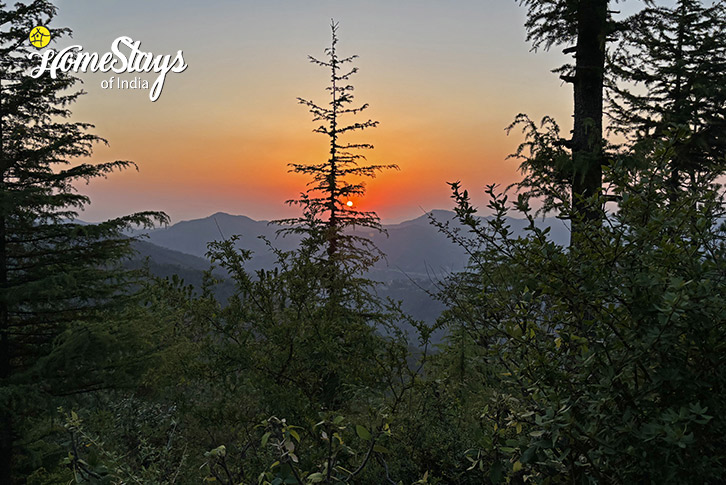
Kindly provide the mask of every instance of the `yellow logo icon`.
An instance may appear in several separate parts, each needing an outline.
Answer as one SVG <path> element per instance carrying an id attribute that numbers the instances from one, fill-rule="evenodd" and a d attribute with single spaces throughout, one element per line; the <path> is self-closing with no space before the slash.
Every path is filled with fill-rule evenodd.
<path id="1" fill-rule="evenodd" d="M 31 31 L 29 35 L 29 39 L 31 44 L 35 47 L 39 49 L 44 47 L 48 45 L 51 39 L 51 35 L 49 29 L 44 26 L 35 26 Z"/>

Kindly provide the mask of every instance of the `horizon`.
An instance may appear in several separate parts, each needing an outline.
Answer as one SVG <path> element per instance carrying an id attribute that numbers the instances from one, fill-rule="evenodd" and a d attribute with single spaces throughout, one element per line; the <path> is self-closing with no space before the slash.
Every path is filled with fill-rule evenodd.
<path id="1" fill-rule="evenodd" d="M 232 213 L 224 211 L 217 211 L 204 215 L 185 219 L 171 220 L 168 226 L 157 226 L 154 230 L 172 226 L 179 223 L 192 222 L 211 218 L 218 215 L 234 217 L 243 217 L 259 223 L 274 223 L 275 219 L 255 218 L 246 214 L 238 213 Z M 385 220 L 381 219 L 381 224 L 385 226 L 396 225 L 420 219 L 434 213 L 444 212 L 452 214 L 456 214 L 452 209 L 448 209 L 436 208 L 411 217 L 404 217 L 399 220 Z M 82 223 L 95 224 L 103 221 L 101 220 L 89 220 L 79 217 L 74 220 Z M 484 217 L 488 216 L 489 214 L 484 215 Z"/>

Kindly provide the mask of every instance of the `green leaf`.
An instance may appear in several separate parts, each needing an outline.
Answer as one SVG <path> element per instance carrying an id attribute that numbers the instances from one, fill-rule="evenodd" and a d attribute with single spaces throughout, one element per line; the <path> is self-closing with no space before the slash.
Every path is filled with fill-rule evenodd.
<path id="1" fill-rule="evenodd" d="M 495 484 L 501 483 L 503 479 L 503 474 L 504 468 L 501 462 L 497 462 L 491 467 L 490 472 L 490 480 Z"/>
<path id="2" fill-rule="evenodd" d="M 377 444 L 376 443 L 373 447 L 373 451 L 380 453 L 387 454 L 391 453 L 390 452 L 388 449 L 381 445 Z"/>
<path id="3" fill-rule="evenodd" d="M 318 483 L 323 481 L 325 477 L 322 473 L 318 472 L 308 475 L 307 479 L 309 483 Z"/>
<path id="4" fill-rule="evenodd" d="M 356 425 L 355 429 L 358 436 L 362 439 L 367 441 L 371 439 L 371 433 L 364 427 L 360 425 Z"/>
<path id="5" fill-rule="evenodd" d="M 520 458 L 520 461 L 524 464 L 528 463 L 536 456 L 536 452 L 537 448 L 533 446 L 531 447 L 530 447 L 526 450 L 525 451 Z"/>
<path id="6" fill-rule="evenodd" d="M 264 447 L 266 446 L 271 435 L 271 432 L 266 432 L 262 437 L 261 442 L 261 446 Z"/>

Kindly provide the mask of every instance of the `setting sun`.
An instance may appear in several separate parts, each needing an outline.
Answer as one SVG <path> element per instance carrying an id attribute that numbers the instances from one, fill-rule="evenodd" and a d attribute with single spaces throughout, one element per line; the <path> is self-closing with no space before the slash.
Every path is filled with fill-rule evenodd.
<path id="1" fill-rule="evenodd" d="M 348 200 L 346 204 L 348 207 L 352 207 L 353 206 L 353 202 L 349 200 L 349 202 Z"/>

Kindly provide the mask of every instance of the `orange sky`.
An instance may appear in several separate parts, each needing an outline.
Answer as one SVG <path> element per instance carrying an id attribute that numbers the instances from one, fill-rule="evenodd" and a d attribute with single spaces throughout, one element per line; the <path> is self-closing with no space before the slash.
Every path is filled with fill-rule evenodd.
<path id="1" fill-rule="evenodd" d="M 137 162 L 141 170 L 119 173 L 81 188 L 94 202 L 80 217 L 87 220 L 98 220 L 138 210 L 165 210 L 175 222 L 221 211 L 263 219 L 291 216 L 298 211 L 283 204 L 304 188 L 306 178 L 287 173 L 288 162 L 317 162 L 326 159 L 327 139 L 310 131 L 315 127 L 306 108 L 296 103 L 297 96 L 325 103 L 327 72 L 307 62 L 308 53 L 319 57 L 329 41 L 329 18 L 340 20 L 340 54 L 359 54 L 360 73 L 352 78 L 357 101 L 371 104 L 365 115 L 381 122 L 361 138 L 377 147 L 368 154 L 370 163 L 397 163 L 401 170 L 388 172 L 368 182 L 368 196 L 355 202 L 360 209 L 377 211 L 385 223 L 419 216 L 426 210 L 451 207 L 447 181 L 461 180 L 473 193 L 488 183 L 508 184 L 517 179 L 517 162 L 504 160 L 516 147 L 519 137 L 505 135 L 504 129 L 519 111 L 536 118 L 552 113 L 565 128 L 570 124 L 571 90 L 548 71 L 563 60 L 559 52 L 532 53 L 524 40 L 524 11 L 513 2 L 494 1 L 450 3 L 406 0 L 391 5 L 385 2 L 284 1 L 258 2 L 206 2 L 203 8 L 191 2 L 143 2 L 138 0 L 99 5 L 89 0 L 61 1 L 57 25 L 67 25 L 75 31 L 73 41 L 63 40 L 56 47 L 78 42 L 88 51 L 107 52 L 116 36 L 127 35 L 142 42 L 141 49 L 169 55 L 182 48 L 188 68 L 184 73 L 168 73 L 160 100 L 150 103 L 147 90 L 102 90 L 100 84 L 112 74 L 92 73 L 82 75 L 87 93 L 73 108 L 75 119 L 96 124 L 96 132 L 110 141 L 110 147 L 97 147 L 94 160 L 127 159 Z"/>

